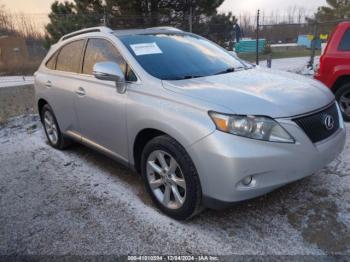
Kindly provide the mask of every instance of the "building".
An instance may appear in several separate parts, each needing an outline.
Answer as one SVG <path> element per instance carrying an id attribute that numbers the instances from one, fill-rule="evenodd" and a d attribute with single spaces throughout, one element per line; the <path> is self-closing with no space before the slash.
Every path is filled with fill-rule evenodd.
<path id="1" fill-rule="evenodd" d="M 22 62 L 27 60 L 28 58 L 28 54 L 25 40 L 22 38 L 14 36 L 0 36 L 0 66 L 3 65 L 7 66 L 20 64 Z"/>
<path id="2" fill-rule="evenodd" d="M 300 46 L 304 46 L 309 49 L 311 49 L 312 45 L 312 41 L 313 37 L 312 35 L 299 35 L 298 38 L 297 44 Z M 321 40 L 319 39 L 317 39 L 316 44 L 316 49 L 321 49 Z"/>

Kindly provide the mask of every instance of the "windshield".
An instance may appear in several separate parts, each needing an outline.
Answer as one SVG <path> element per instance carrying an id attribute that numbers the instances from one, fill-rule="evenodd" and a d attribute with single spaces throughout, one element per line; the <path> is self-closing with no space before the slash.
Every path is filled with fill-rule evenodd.
<path id="1" fill-rule="evenodd" d="M 129 50 L 138 62 L 148 73 L 157 78 L 164 80 L 176 80 L 193 78 L 228 73 L 249 66 L 236 58 L 224 49 L 209 41 L 196 35 L 188 34 L 148 34 L 146 35 L 128 35 L 118 37 Z"/>

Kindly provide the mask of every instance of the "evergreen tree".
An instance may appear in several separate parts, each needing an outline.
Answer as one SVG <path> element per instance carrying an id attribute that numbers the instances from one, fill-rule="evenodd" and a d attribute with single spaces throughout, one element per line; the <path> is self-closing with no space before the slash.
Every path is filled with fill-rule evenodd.
<path id="1" fill-rule="evenodd" d="M 84 28 L 98 25 L 103 17 L 103 9 L 102 5 L 101 0 L 75 0 L 73 3 L 66 1 L 63 3 L 56 1 L 51 5 L 51 12 L 49 15 L 50 23 L 46 27 L 47 33 L 45 37 L 45 44 L 47 48 L 52 44 L 57 42 L 62 36 L 68 33 Z"/>
<path id="2" fill-rule="evenodd" d="M 227 14 L 216 14 L 211 17 L 210 20 L 203 24 L 198 26 L 198 33 L 196 28 L 195 32 L 207 38 L 228 49 L 232 50 L 235 35 L 234 32 L 234 25 L 238 20 L 233 16 L 231 12 Z"/>
<path id="3" fill-rule="evenodd" d="M 327 2 L 328 6 L 325 6 L 319 7 L 317 12 L 315 15 L 315 19 L 322 22 L 325 21 L 329 21 L 341 19 L 346 19 L 350 18 L 350 0 L 327 0 Z"/>
<path id="4" fill-rule="evenodd" d="M 51 5 L 50 22 L 47 26 L 47 44 L 49 45 L 56 42 L 63 35 L 82 28 L 101 25 L 101 22 L 105 19 L 106 24 L 112 28 L 116 29 L 125 28 L 144 28 L 156 26 L 172 26 L 186 30 L 189 30 L 189 18 L 192 17 L 192 24 L 193 32 L 203 35 L 221 44 L 225 45 L 232 40 L 233 34 L 233 26 L 236 19 L 231 13 L 226 15 L 217 13 L 217 8 L 222 4 L 224 0 L 105 0 L 102 6 L 102 0 L 74 0 L 74 2 L 68 2 L 60 3 L 57 1 Z"/>
<path id="5" fill-rule="evenodd" d="M 73 25 L 75 24 L 73 20 L 75 19 L 74 12 L 74 4 L 68 2 L 60 3 L 56 0 L 51 6 L 51 12 L 49 15 L 50 23 L 46 27 L 47 33 L 45 37 L 46 46 L 48 47 L 52 44 L 58 41 L 61 36 L 65 34 L 74 31 L 77 27 Z"/>

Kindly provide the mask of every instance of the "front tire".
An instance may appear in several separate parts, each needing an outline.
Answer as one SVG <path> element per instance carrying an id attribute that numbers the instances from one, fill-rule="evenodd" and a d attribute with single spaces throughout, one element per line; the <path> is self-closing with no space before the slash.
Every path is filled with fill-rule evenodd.
<path id="1" fill-rule="evenodd" d="M 152 139 L 144 148 L 141 159 L 141 171 L 146 183 L 146 187 L 157 207 L 170 217 L 179 220 L 184 220 L 189 219 L 198 214 L 202 209 L 202 193 L 199 178 L 195 167 L 191 159 L 183 147 L 175 140 L 168 136 L 164 135 Z"/>
<path id="2" fill-rule="evenodd" d="M 44 105 L 41 111 L 41 118 L 43 125 L 49 144 L 53 147 L 60 150 L 64 149 L 70 145 L 71 144 L 71 140 L 63 136 L 60 129 L 54 113 L 51 107 L 47 104 L 45 105 Z"/>
<path id="3" fill-rule="evenodd" d="M 342 112 L 343 117 L 346 122 L 350 122 L 350 83 L 346 84 L 345 84 L 338 89 L 335 94 L 336 99 L 339 104 L 340 108 Z"/>

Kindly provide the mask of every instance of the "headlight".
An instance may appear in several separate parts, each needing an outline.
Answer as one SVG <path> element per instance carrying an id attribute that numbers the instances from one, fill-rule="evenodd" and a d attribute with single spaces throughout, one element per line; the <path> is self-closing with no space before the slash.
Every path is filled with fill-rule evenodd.
<path id="1" fill-rule="evenodd" d="M 286 143 L 295 143 L 294 138 L 278 123 L 274 120 L 268 117 L 256 116 L 232 115 L 222 114 L 215 112 L 209 112 L 210 116 L 214 122 L 218 130 L 228 133 L 249 138 L 254 139 L 273 142 Z"/>

